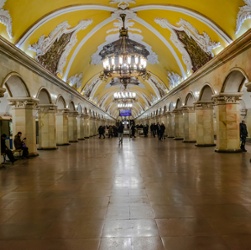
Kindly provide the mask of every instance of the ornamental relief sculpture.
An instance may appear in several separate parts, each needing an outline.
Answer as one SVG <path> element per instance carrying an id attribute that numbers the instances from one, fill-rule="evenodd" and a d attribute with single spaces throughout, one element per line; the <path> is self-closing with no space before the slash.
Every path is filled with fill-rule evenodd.
<path id="1" fill-rule="evenodd" d="M 3 9 L 3 7 L 5 4 L 6 0 L 0 0 L 0 23 L 1 23 L 6 26 L 7 32 L 9 37 L 11 38 L 13 37 L 12 32 L 12 20 L 10 15 L 8 11 Z"/>
<path id="2" fill-rule="evenodd" d="M 43 65 L 48 70 L 55 75 L 58 73 L 62 75 L 63 73 L 63 69 L 66 63 L 66 60 L 70 52 L 73 47 L 77 42 L 77 32 L 84 29 L 89 26 L 93 21 L 88 19 L 80 21 L 78 25 L 72 28 L 71 28 L 67 21 L 60 24 L 50 33 L 48 37 L 44 36 L 44 35 L 40 37 L 37 43 L 30 45 L 29 49 L 36 52 L 35 59 Z"/>
<path id="3" fill-rule="evenodd" d="M 213 97 L 213 98 L 215 105 L 219 105 L 231 103 L 238 103 L 239 99 L 240 101 L 240 96 L 236 96 L 232 95 L 234 96 L 221 96 Z"/>
<path id="4" fill-rule="evenodd" d="M 174 44 L 179 50 L 182 55 L 183 60 L 187 67 L 187 70 L 195 72 L 197 70 L 214 57 L 213 49 L 214 49 L 220 46 L 220 43 L 211 41 L 210 37 L 204 32 L 201 34 L 188 22 L 182 19 L 179 22 L 176 27 L 167 21 L 169 20 L 162 18 L 156 18 L 155 21 L 158 24 L 163 28 L 169 29 L 171 32 L 171 40 Z"/>
<path id="5" fill-rule="evenodd" d="M 237 16 L 236 25 L 236 29 L 235 33 L 237 34 L 240 31 L 241 27 L 245 20 L 250 19 L 251 19 L 251 0 L 245 0 L 243 1 L 247 4 L 246 5 L 239 8 L 240 9 L 238 14 Z"/>

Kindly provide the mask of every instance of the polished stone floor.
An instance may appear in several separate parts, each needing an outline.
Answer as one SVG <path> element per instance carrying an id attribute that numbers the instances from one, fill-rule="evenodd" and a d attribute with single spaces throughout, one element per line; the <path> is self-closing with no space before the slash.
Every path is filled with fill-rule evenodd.
<path id="1" fill-rule="evenodd" d="M 248 153 L 226 154 L 215 153 L 213 148 L 198 148 L 193 144 L 188 144 L 170 139 L 159 141 L 155 138 L 137 138 L 133 140 L 124 137 L 123 146 L 119 146 L 117 138 L 109 139 L 99 139 L 95 137 L 50 151 L 39 151 L 39 157 L 26 160 L 19 160 L 5 169 L 0 169 L 0 249 L 17 250 L 115 250 L 226 250 L 251 250 L 251 169 L 250 158 L 251 146 L 247 145 Z"/>

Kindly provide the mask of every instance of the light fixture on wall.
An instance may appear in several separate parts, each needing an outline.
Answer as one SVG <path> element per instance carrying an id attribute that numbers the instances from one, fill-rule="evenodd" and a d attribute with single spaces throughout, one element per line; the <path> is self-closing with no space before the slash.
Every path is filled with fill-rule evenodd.
<path id="1" fill-rule="evenodd" d="M 126 14 L 120 14 L 123 23 L 123 27 L 119 31 L 120 35 L 119 40 L 106 45 L 102 49 L 99 54 L 101 56 L 103 64 L 103 73 L 105 77 L 113 77 L 111 78 L 117 77 L 122 81 L 127 84 L 127 80 L 133 77 L 143 76 L 146 75 L 147 57 L 149 53 L 145 46 L 128 38 L 128 30 L 125 26 L 125 20 Z"/>

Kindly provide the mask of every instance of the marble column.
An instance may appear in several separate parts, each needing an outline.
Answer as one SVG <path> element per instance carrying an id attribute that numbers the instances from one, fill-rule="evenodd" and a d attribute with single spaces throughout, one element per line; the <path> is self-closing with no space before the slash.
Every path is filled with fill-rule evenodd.
<path id="1" fill-rule="evenodd" d="M 168 121 L 167 130 L 168 138 L 174 138 L 174 131 L 175 125 L 174 116 L 173 112 L 169 112 L 167 113 Z"/>
<path id="2" fill-rule="evenodd" d="M 70 145 L 69 144 L 69 134 L 68 129 L 69 131 L 68 122 L 68 115 L 69 109 L 59 109 L 61 110 L 57 110 L 56 117 L 56 141 L 58 146 Z"/>
<path id="3" fill-rule="evenodd" d="M 173 111 L 174 117 L 175 126 L 174 129 L 174 139 L 177 140 L 183 140 L 184 132 L 184 127 L 183 114 L 181 109 L 176 109 Z"/>
<path id="4" fill-rule="evenodd" d="M 39 134 L 38 145 L 38 149 L 57 149 L 56 142 L 56 116 L 57 106 L 52 104 L 48 105 L 44 105 L 38 105 L 38 114 Z"/>
<path id="5" fill-rule="evenodd" d="M 183 114 L 184 124 L 183 122 L 184 128 L 184 137 L 183 142 L 186 143 L 195 143 L 196 141 L 196 115 L 194 107 L 185 106 L 181 109 L 183 109 Z"/>
<path id="6" fill-rule="evenodd" d="M 213 102 L 197 102 L 196 104 L 195 102 L 196 122 L 196 146 L 203 147 L 215 146 L 214 139 L 214 135 L 213 114 Z"/>
<path id="7" fill-rule="evenodd" d="M 25 97 L 27 98 L 9 98 L 10 104 L 12 106 L 12 110 L 13 132 L 14 137 L 19 131 L 22 132 L 22 138 L 27 138 L 26 142 L 27 146 L 29 149 L 29 156 L 36 156 L 38 155 L 36 142 L 36 127 L 35 123 L 36 115 L 37 110 L 36 107 L 39 101 L 40 100 L 29 97 Z"/>
<path id="8" fill-rule="evenodd" d="M 79 114 L 77 119 L 78 127 L 78 140 L 83 140 L 85 139 L 84 128 L 84 116 L 83 114 Z"/>
<path id="9" fill-rule="evenodd" d="M 0 88 L 0 97 L 4 97 L 4 92 L 5 94 L 6 89 L 2 88 Z M 2 135 L 1 127 L 3 126 L 0 126 L 0 135 Z M 1 162 L 3 162 L 3 157 L 1 154 Z M 1 144 L 0 146 L 0 152 L 1 150 Z"/>
<path id="10" fill-rule="evenodd" d="M 90 119 L 89 115 L 85 114 L 84 117 L 84 132 L 85 138 L 89 138 L 90 136 Z"/>
<path id="11" fill-rule="evenodd" d="M 68 114 L 68 119 L 69 131 L 68 129 L 69 137 L 69 142 L 78 142 L 77 127 L 77 120 L 78 112 L 74 111 L 70 111 Z"/>
<path id="12" fill-rule="evenodd" d="M 239 125 L 240 121 L 239 106 L 239 100 L 242 94 L 240 93 L 220 93 L 222 94 L 212 96 L 215 103 L 216 125 L 216 147 L 215 152 L 243 152 L 240 148 L 240 138 Z"/>

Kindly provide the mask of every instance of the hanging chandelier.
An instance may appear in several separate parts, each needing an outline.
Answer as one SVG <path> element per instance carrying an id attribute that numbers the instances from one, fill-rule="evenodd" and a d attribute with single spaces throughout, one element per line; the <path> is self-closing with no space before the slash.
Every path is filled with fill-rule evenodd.
<path id="1" fill-rule="evenodd" d="M 136 94 L 135 92 L 125 91 L 121 91 L 119 92 L 115 92 L 113 96 L 114 96 L 114 101 L 135 101 L 136 99 Z"/>
<path id="2" fill-rule="evenodd" d="M 126 108 L 132 108 L 133 104 L 131 103 L 120 103 L 116 106 L 118 106 L 118 108 L 123 108 L 121 109 Z"/>
<path id="3" fill-rule="evenodd" d="M 128 38 L 128 29 L 125 28 L 125 20 L 126 14 L 120 14 L 123 23 L 123 27 L 119 31 L 120 35 L 119 39 L 103 47 L 99 54 L 101 57 L 103 64 L 103 72 L 105 77 L 112 77 L 112 78 L 116 77 L 123 81 L 132 77 L 142 76 L 146 75 L 147 57 L 149 53 L 145 46 Z"/>

